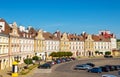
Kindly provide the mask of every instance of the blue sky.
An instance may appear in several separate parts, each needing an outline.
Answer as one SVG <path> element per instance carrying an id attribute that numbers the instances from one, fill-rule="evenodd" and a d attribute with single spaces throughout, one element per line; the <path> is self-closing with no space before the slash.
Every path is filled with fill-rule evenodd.
<path id="1" fill-rule="evenodd" d="M 28 26 L 32 26 L 37 29 L 42 29 L 51 32 L 55 32 L 53 31 L 59 30 L 63 32 L 77 33 L 78 34 L 83 32 L 84 31 L 91 34 L 97 34 L 99 30 L 109 30 L 117 35 L 117 38 L 120 38 L 120 0 L 0 0 L 0 18 L 4 18 L 8 23 L 12 23 L 12 22 L 16 21 L 18 25 Z"/>

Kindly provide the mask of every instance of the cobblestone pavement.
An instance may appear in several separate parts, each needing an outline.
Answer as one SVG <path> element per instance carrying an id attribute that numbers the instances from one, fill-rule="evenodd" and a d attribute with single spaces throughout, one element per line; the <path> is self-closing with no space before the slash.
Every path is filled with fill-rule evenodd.
<path id="1" fill-rule="evenodd" d="M 88 62 L 92 62 L 96 64 L 96 66 L 106 65 L 107 64 L 112 64 L 110 65 L 115 64 L 113 65 L 118 64 L 120 65 L 120 58 L 118 59 L 100 59 L 92 60 L 94 59 L 86 60 L 82 60 L 74 61 L 69 63 L 65 63 L 56 65 L 52 68 L 52 72 L 48 73 L 42 73 L 37 70 L 38 72 L 33 74 L 33 76 L 31 77 L 101 77 L 103 73 L 104 74 L 113 74 L 118 76 L 118 71 L 108 72 L 109 73 L 104 72 L 100 73 L 101 74 L 95 73 L 88 73 L 87 71 L 83 70 L 76 70 L 78 71 L 74 70 L 73 71 L 73 67 L 77 64 L 82 64 Z"/>
<path id="2" fill-rule="evenodd" d="M 81 60 L 66 63 L 58 64 L 52 67 L 52 69 L 45 70 L 41 70 L 37 68 L 35 68 L 26 75 L 19 75 L 19 77 L 101 77 L 102 74 L 107 74 L 105 73 L 98 74 L 94 73 L 89 73 L 83 70 L 81 70 L 77 71 L 73 70 L 73 68 L 76 64 L 80 64 L 88 62 L 92 62 L 96 64 L 96 66 L 104 65 L 109 64 L 119 64 L 120 66 L 120 58 L 114 59 L 115 58 L 109 59 L 95 59 L 97 60 L 89 59 L 89 60 L 86 58 L 82 58 L 84 59 L 79 59 Z M 12 77 L 10 74 L 11 68 L 8 68 L 8 69 L 0 71 L 0 75 L 3 75 L 3 77 Z M 118 75 L 118 72 L 116 71 L 112 72 L 107 72 L 110 74 Z"/>

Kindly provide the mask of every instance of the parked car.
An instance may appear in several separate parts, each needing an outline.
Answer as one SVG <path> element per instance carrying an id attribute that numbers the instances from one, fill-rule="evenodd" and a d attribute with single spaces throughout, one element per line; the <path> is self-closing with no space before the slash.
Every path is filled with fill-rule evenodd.
<path id="1" fill-rule="evenodd" d="M 95 67 L 91 69 L 88 69 L 88 72 L 97 73 L 101 73 L 102 71 L 103 70 L 99 67 Z"/>
<path id="2" fill-rule="evenodd" d="M 50 69 L 51 67 L 51 65 L 47 63 L 41 65 L 39 65 L 38 68 L 45 69 Z"/>
<path id="3" fill-rule="evenodd" d="M 104 55 L 104 58 L 113 58 L 113 56 L 111 55 Z"/>
<path id="4" fill-rule="evenodd" d="M 116 70 L 120 70 L 120 65 L 113 65 L 114 69 Z"/>
<path id="5" fill-rule="evenodd" d="M 91 68 L 91 66 L 83 64 L 81 65 L 77 65 L 73 68 L 76 70 L 86 70 Z"/>
<path id="6" fill-rule="evenodd" d="M 96 65 L 92 63 L 87 63 L 85 64 L 92 66 L 90 67 L 94 67 Z"/>
<path id="7" fill-rule="evenodd" d="M 54 61 L 58 64 L 62 63 L 63 62 L 59 59 L 58 59 Z"/>
<path id="8" fill-rule="evenodd" d="M 77 59 L 73 57 L 69 58 L 72 60 L 76 60 Z"/>
<path id="9" fill-rule="evenodd" d="M 110 71 L 109 67 L 105 66 L 100 66 L 100 67 L 102 70 L 102 72 L 109 72 Z"/>
<path id="10" fill-rule="evenodd" d="M 106 74 L 102 75 L 102 77 L 117 77 L 117 76 L 109 74 Z"/>
<path id="11" fill-rule="evenodd" d="M 111 70 L 109 71 L 114 71 L 115 69 L 113 65 L 105 65 L 105 67 L 107 67 Z"/>
<path id="12" fill-rule="evenodd" d="M 56 62 L 54 61 L 48 61 L 50 62 L 46 62 L 51 65 L 51 66 L 56 64 Z"/>

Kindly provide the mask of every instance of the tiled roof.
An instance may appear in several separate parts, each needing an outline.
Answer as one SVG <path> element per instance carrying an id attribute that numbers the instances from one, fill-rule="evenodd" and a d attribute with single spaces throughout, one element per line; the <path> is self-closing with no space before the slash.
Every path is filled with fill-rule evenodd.
<path id="1" fill-rule="evenodd" d="M 108 38 L 102 37 L 104 36 L 96 35 L 92 35 L 92 39 L 95 41 L 99 41 L 106 42 L 110 42 L 110 39 Z"/>
<path id="2" fill-rule="evenodd" d="M 45 39 L 46 40 L 59 40 L 59 38 L 58 38 L 52 34 L 48 32 L 43 32 L 43 36 Z"/>
<path id="3" fill-rule="evenodd" d="M 69 41 L 84 41 L 84 38 L 82 36 L 73 34 L 68 34 L 68 37 Z"/>
<path id="4" fill-rule="evenodd" d="M 10 32 L 11 34 L 12 30 L 12 29 L 4 19 L 0 19 L 0 22 L 5 22 L 5 30 L 0 33 L 4 34 L 9 35 Z"/>

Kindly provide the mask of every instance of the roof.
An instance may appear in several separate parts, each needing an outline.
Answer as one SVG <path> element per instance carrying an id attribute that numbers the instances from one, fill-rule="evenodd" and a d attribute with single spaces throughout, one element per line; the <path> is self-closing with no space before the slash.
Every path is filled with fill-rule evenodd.
<path id="1" fill-rule="evenodd" d="M 108 38 L 102 37 L 104 36 L 96 35 L 92 35 L 92 39 L 95 41 L 100 41 L 105 42 L 109 42 L 112 41 Z"/>
<path id="2" fill-rule="evenodd" d="M 0 19 L 0 22 L 4 22 L 5 24 L 5 30 L 0 33 L 8 35 L 10 35 L 8 34 L 12 32 L 12 29 L 4 19 Z"/>
<path id="3" fill-rule="evenodd" d="M 52 34 L 48 32 L 43 32 L 43 36 L 45 39 L 46 40 L 59 40 L 59 38 L 58 38 Z"/>
<path id="4" fill-rule="evenodd" d="M 84 38 L 82 36 L 74 34 L 68 34 L 68 37 L 69 41 L 84 41 Z"/>

